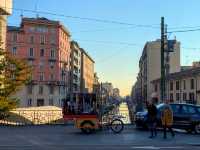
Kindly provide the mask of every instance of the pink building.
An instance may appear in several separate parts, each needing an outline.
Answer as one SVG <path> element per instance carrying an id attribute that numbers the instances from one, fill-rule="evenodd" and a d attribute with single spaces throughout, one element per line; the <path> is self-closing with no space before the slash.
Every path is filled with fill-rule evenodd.
<path id="1" fill-rule="evenodd" d="M 9 26 L 7 30 L 7 48 L 11 53 L 17 57 L 22 58 L 26 58 L 31 66 L 33 66 L 32 82 L 14 96 L 20 98 L 20 107 L 50 105 L 61 106 L 62 100 L 66 98 L 69 88 L 70 51 L 70 34 L 68 30 L 58 21 L 54 21 L 43 18 L 23 18 L 22 22 L 20 27 Z"/>

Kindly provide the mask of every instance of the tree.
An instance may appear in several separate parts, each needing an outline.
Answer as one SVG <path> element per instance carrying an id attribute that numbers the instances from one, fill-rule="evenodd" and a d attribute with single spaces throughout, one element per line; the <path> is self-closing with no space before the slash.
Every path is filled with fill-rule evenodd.
<path id="1" fill-rule="evenodd" d="M 2 49 L 0 49 L 0 119 L 6 117 L 9 111 L 10 110 L 16 108 L 16 107 L 18 103 L 18 99 L 14 98 L 13 97 L 14 94 L 19 90 L 26 84 L 30 81 L 32 69 L 31 68 L 27 63 L 28 62 L 24 59 L 20 59 L 15 57 Z"/>

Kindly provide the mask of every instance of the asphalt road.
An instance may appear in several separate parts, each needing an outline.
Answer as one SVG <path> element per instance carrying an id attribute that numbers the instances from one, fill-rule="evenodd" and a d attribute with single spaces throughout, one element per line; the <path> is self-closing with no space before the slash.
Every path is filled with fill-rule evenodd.
<path id="1" fill-rule="evenodd" d="M 158 137 L 154 139 L 148 139 L 149 133 L 146 131 L 140 131 L 135 129 L 131 126 L 126 127 L 123 133 L 119 134 L 114 134 L 110 131 L 104 131 L 89 135 L 84 135 L 78 130 L 73 128 L 73 126 L 37 126 L 15 127 L 6 127 L 0 126 L 0 150 L 113 150 L 134 150 L 132 149 L 145 150 L 150 149 L 154 150 L 167 149 L 165 150 L 178 149 L 182 150 L 187 149 L 200 149 L 200 135 L 194 135 L 183 133 L 176 133 L 175 139 L 170 136 L 166 140 L 162 139 L 162 134 L 163 133 L 159 132 Z"/>

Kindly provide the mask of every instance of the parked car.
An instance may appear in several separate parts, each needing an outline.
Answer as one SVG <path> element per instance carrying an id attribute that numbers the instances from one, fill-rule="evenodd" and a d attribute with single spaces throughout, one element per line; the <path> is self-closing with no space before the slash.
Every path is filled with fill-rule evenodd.
<path id="1" fill-rule="evenodd" d="M 193 131 L 196 133 L 200 133 L 200 106 L 189 104 L 178 104 L 172 103 L 174 104 L 170 104 L 173 111 L 173 117 L 174 119 L 173 128 L 183 129 L 187 131 L 187 132 L 191 132 Z M 145 111 L 139 112 L 136 113 L 135 122 L 137 127 L 148 128 L 147 117 L 148 113 L 146 109 Z M 165 104 L 159 104 L 158 106 L 157 104 L 158 114 L 157 116 L 158 120 L 158 126 L 161 126 L 161 114 L 162 110 L 165 106 Z"/>

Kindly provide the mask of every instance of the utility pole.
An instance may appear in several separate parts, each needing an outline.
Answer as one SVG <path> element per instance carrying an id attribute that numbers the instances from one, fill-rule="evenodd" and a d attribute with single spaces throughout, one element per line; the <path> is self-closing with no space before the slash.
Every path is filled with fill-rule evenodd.
<path id="1" fill-rule="evenodd" d="M 164 54 L 165 50 L 165 30 L 164 17 L 161 17 L 161 83 L 160 81 L 161 89 L 161 94 L 160 92 L 161 96 L 161 101 L 164 102 L 165 94 L 165 52 Z"/>

